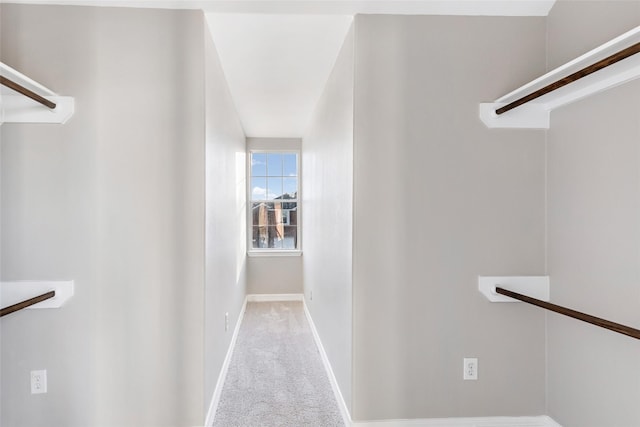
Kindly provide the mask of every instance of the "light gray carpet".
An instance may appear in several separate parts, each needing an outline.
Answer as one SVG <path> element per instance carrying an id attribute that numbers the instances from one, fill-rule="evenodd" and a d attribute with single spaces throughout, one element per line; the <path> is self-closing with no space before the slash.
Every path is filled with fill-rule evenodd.
<path id="1" fill-rule="evenodd" d="M 314 426 L 323 427 L 344 426 L 334 395 L 304 312 L 302 302 L 249 302 L 247 306 L 229 368 L 214 421 L 214 427 L 293 426 Z"/>

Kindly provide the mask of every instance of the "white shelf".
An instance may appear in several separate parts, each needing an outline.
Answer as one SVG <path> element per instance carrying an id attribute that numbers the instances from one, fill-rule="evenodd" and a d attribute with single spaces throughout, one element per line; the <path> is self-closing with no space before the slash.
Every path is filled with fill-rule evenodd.
<path id="1" fill-rule="evenodd" d="M 640 42 L 640 25 L 618 37 L 598 47 L 503 96 L 492 103 L 481 103 L 479 111 L 481 120 L 490 128 L 529 128 L 548 129 L 550 125 L 550 113 L 554 109 L 578 100 L 628 82 L 640 77 L 640 54 L 636 54 L 523 105 L 513 109 L 500 115 L 495 114 L 495 110 L 603 59 L 621 50 Z"/>
<path id="2" fill-rule="evenodd" d="M 40 95 L 56 104 L 56 109 L 50 109 L 29 98 L 1 85 L 0 94 L 0 124 L 5 123 L 55 123 L 62 124 L 69 120 L 74 114 L 74 97 L 59 96 L 49 89 L 14 69 L 5 64 L 0 61 L 0 75 Z"/>
<path id="3" fill-rule="evenodd" d="M 497 293 L 495 287 L 500 287 L 508 290 L 526 295 L 544 301 L 549 301 L 550 297 L 550 281 L 549 276 L 478 276 L 478 289 L 490 302 L 521 302 L 517 300 Z"/>
<path id="4" fill-rule="evenodd" d="M 0 283 L 0 307 L 4 308 L 28 299 L 32 298 L 50 291 L 56 291 L 54 297 L 26 308 L 30 309 L 58 308 L 65 304 L 74 294 L 74 281 L 4 281 Z"/>

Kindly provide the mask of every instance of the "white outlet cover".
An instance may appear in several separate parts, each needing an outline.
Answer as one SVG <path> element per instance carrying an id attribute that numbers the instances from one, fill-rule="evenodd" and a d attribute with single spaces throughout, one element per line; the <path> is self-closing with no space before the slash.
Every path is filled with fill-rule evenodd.
<path id="1" fill-rule="evenodd" d="M 40 394 L 47 393 L 47 370 L 36 370 L 31 372 L 31 394 Z"/>
<path id="2" fill-rule="evenodd" d="M 463 358 L 463 380 L 478 380 L 478 358 Z"/>

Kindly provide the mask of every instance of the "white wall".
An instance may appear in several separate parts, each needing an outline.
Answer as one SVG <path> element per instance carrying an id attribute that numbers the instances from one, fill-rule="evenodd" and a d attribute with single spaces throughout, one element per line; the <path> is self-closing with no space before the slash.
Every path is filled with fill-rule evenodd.
<path id="1" fill-rule="evenodd" d="M 350 28 L 321 98 L 317 106 L 303 141 L 303 215 L 304 247 L 303 266 L 305 302 L 308 306 L 348 408 L 351 409 L 352 381 L 352 266 L 353 168 L 353 147 L 354 31 Z"/>
<path id="2" fill-rule="evenodd" d="M 248 265 L 247 294 L 299 294 L 303 293 L 303 261 L 301 256 L 261 256 L 257 257 L 248 257 Z"/>
<path id="3" fill-rule="evenodd" d="M 0 424 L 14 426 L 54 424 L 74 426 L 87 425 L 94 422 L 96 388 L 85 384 L 95 384 L 95 336 L 98 326 L 94 312 L 96 305 L 96 208 L 97 126 L 100 109 L 94 85 L 99 63 L 92 53 L 97 36 L 92 31 L 96 19 L 77 20 L 73 28 L 66 28 L 54 39 L 48 35 L 69 18 L 49 8 L 21 7 L 3 4 L 0 8 L 0 57 L 2 61 L 61 93 L 75 95 L 78 108 L 73 120 L 67 125 L 0 125 L 1 189 L 1 240 L 0 272 L 2 280 L 43 279 L 76 279 L 76 294 L 64 309 L 52 311 L 44 310 L 23 311 L 0 319 L 1 353 L 1 380 Z M 49 391 L 48 395 L 30 396 L 29 370 L 48 369 Z M 55 57 L 66 57 L 64 62 Z"/>
<path id="4" fill-rule="evenodd" d="M 548 266 L 551 281 L 553 302 L 634 327 L 640 326 L 640 83 L 636 81 L 553 111 L 548 136 Z M 559 315 L 547 314 L 548 373 L 548 414 L 565 427 L 640 426 L 640 371 L 638 367 L 640 344 L 637 340 Z M 574 2 L 561 0 L 553 8 L 548 19 L 548 64 L 553 68 L 631 29 L 640 23 L 640 2 L 617 1 Z"/>
<path id="5" fill-rule="evenodd" d="M 75 279 L 76 294 L 63 309 L 24 311 L 2 318 L 2 426 L 56 425 L 61 426 L 189 426 L 203 423 L 204 358 L 204 186 L 205 182 L 203 20 L 200 12 L 72 7 L 21 6 L 2 4 L 1 59 L 58 92 L 76 98 L 76 115 L 65 125 L 2 124 L 2 140 L 2 279 Z M 29 370 L 48 369 L 49 393 L 42 395 L 29 394 Z"/>
<path id="6" fill-rule="evenodd" d="M 246 240 L 246 161 L 245 138 L 210 31 L 206 29 L 204 36 L 206 113 L 206 278 L 205 301 L 205 389 L 204 394 L 205 410 L 209 410 L 213 394 L 228 347 L 243 304 L 247 283 Z M 225 313 L 229 313 L 229 329 L 225 332 Z"/>
<path id="7" fill-rule="evenodd" d="M 536 415 L 545 413 L 545 313 L 519 304 L 490 304 L 477 290 L 477 275 L 534 275 L 544 273 L 545 245 L 544 132 L 526 130 L 488 130 L 478 119 L 478 103 L 496 98 L 545 72 L 545 18 L 515 18 L 357 15 L 356 19 L 353 262 L 353 418 L 358 420 L 509 415 Z M 479 381 L 462 380 L 462 357 L 479 357 Z"/>
<path id="8" fill-rule="evenodd" d="M 301 256 L 295 255 L 268 255 L 262 254 L 258 256 L 250 256 L 247 260 L 247 294 L 301 294 L 303 290 L 303 277 L 302 273 L 303 263 Z M 301 151 L 301 138 L 267 138 L 251 137 L 246 139 L 247 150 L 282 150 Z M 302 226 L 298 241 L 303 250 L 305 232 Z M 300 194 L 304 194 L 303 184 L 299 178 Z M 300 209 L 298 214 L 304 219 L 304 209 Z M 302 167 L 298 176 L 302 176 Z"/>

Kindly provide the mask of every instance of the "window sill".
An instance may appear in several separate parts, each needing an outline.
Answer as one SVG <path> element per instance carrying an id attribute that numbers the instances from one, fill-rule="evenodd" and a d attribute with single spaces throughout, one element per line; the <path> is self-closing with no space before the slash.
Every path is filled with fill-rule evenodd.
<path id="1" fill-rule="evenodd" d="M 247 252 L 247 257 L 297 257 L 302 256 L 302 250 L 252 250 Z"/>

